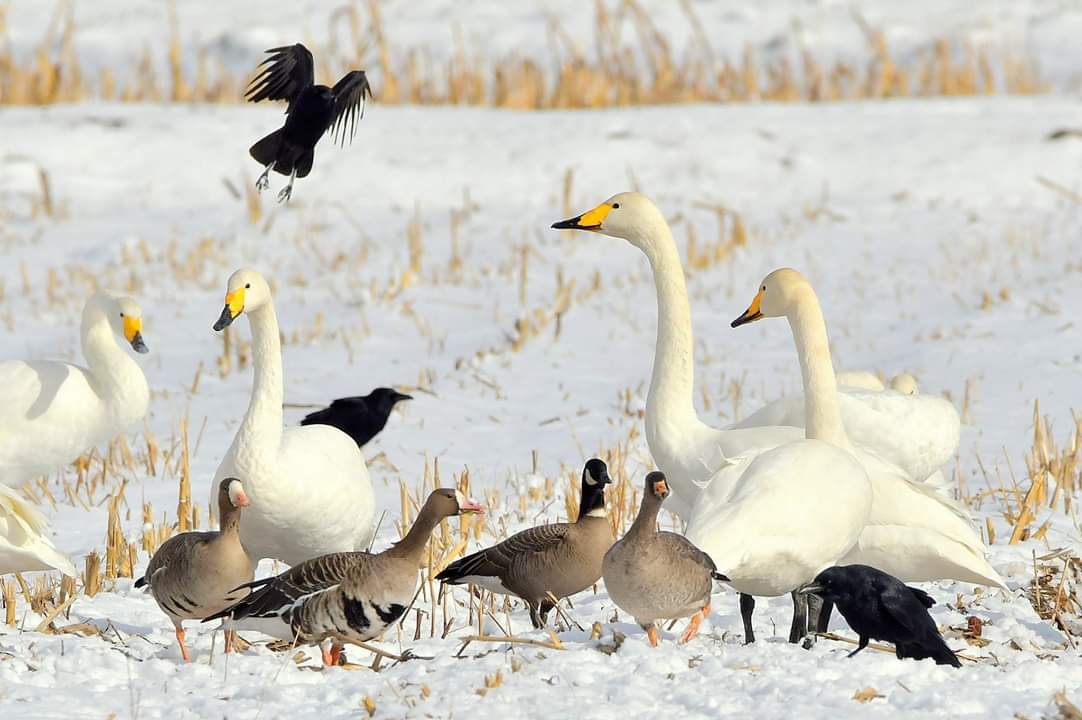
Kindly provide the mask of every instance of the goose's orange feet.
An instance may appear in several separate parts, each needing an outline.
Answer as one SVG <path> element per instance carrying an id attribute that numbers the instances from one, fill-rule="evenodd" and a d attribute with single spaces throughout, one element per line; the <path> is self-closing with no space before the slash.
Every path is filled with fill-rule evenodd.
<path id="1" fill-rule="evenodd" d="M 646 630 L 649 641 L 652 647 L 658 647 L 659 641 L 658 633 L 656 625 L 652 625 L 648 627 L 647 626 Z"/>
<path id="2" fill-rule="evenodd" d="M 709 614 L 710 606 L 709 601 L 700 611 L 693 615 L 681 639 L 681 643 L 686 643 L 692 639 L 698 632 L 702 620 Z"/>
<path id="3" fill-rule="evenodd" d="M 175 632 L 182 656 L 184 662 L 190 662 L 190 657 L 186 648 L 185 641 L 185 633 L 183 629 L 178 626 Z"/>

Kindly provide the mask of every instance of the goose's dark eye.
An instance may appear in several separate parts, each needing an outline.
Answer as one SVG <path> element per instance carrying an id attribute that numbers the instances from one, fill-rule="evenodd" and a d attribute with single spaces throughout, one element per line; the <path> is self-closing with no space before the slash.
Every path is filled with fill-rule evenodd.
<path id="1" fill-rule="evenodd" d="M 250 289 L 251 286 L 250 283 L 247 283 L 245 286 L 246 289 Z"/>
<path id="2" fill-rule="evenodd" d="M 620 207 L 619 203 L 614 203 L 612 206 L 613 209 L 617 209 Z"/>

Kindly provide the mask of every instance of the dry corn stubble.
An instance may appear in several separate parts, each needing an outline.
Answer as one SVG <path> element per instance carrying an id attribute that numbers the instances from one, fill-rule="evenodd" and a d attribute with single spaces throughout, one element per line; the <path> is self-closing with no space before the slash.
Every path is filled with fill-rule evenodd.
<path id="1" fill-rule="evenodd" d="M 382 22 L 378 0 L 368 0 L 363 10 L 350 4 L 332 15 L 327 42 L 319 48 L 317 76 L 338 77 L 346 68 L 367 67 L 377 79 L 379 101 L 388 104 L 458 104 L 519 109 L 577 108 L 698 102 L 825 101 L 916 96 L 951 96 L 1042 93 L 1050 89 L 1033 59 L 1007 55 L 994 58 L 987 49 L 931 38 L 919 52 L 892 53 L 884 34 L 857 18 L 866 38 L 866 57 L 860 62 L 821 63 L 805 48 L 786 57 L 761 60 L 755 48 L 748 46 L 739 58 L 723 58 L 712 48 L 690 3 L 681 3 L 694 31 L 680 54 L 637 1 L 595 2 L 593 55 L 589 57 L 569 39 L 559 19 L 548 22 L 548 57 L 513 56 L 489 60 L 455 42 L 455 52 L 445 61 L 436 61 L 426 48 L 395 46 Z M 175 13 L 170 10 L 169 39 L 163 58 L 148 47 L 134 68 L 103 68 L 92 78 L 75 50 L 74 39 L 79 29 L 72 13 L 62 3 L 35 50 L 16 55 L 9 44 L 0 49 L 0 104 L 37 105 L 94 99 L 144 102 L 241 103 L 248 78 L 210 59 L 207 50 L 183 45 Z M 248 197 L 249 213 L 254 224 L 262 213 Z M 350 37 L 350 43 L 339 48 L 338 36 Z M 7 29 L 0 13 L 0 35 Z M 802 47 L 798 36 L 791 45 Z"/>

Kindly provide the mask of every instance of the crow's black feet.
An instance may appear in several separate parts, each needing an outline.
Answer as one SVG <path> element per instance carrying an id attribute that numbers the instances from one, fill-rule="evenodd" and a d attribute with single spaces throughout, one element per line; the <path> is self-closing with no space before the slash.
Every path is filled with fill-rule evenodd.
<path id="1" fill-rule="evenodd" d="M 260 175 L 255 184 L 257 191 L 261 192 L 269 188 L 269 184 L 268 172 L 264 172 L 264 173 Z"/>
<path id="2" fill-rule="evenodd" d="M 283 188 L 279 193 L 277 197 L 279 203 L 287 202 L 291 198 L 292 190 L 292 185 L 290 184 Z"/>

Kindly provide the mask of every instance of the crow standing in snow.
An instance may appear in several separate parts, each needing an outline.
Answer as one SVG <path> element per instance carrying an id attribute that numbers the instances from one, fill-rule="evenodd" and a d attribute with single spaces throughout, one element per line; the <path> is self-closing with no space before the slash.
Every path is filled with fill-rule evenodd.
<path id="1" fill-rule="evenodd" d="M 413 399 L 410 395 L 400 393 L 393 389 L 381 387 L 364 396 L 349 397 L 336 399 L 326 408 L 309 414 L 301 421 L 300 425 L 309 425 L 316 424 L 333 426 L 349 435 L 361 448 L 383 429 L 394 406 L 399 402 Z"/>
<path id="2" fill-rule="evenodd" d="M 332 88 L 314 83 L 313 57 L 307 48 L 300 43 L 267 50 L 270 55 L 261 65 L 262 70 L 249 84 L 245 97 L 252 102 L 267 100 L 286 100 L 288 104 L 284 126 L 260 140 L 250 148 L 250 155 L 265 168 L 255 185 L 261 191 L 269 186 L 268 176 L 271 170 L 290 176 L 289 183 L 278 195 L 279 203 L 288 200 L 291 196 L 294 179 L 306 177 L 312 168 L 315 146 L 324 133 L 330 130 L 334 136 L 344 146 L 347 133 L 351 141 L 355 134 L 357 117 L 363 117 L 365 98 L 371 96 L 371 90 L 364 71 L 356 70 L 347 73 Z"/>
<path id="3" fill-rule="evenodd" d="M 938 664 L 947 664 L 960 668 L 960 662 L 944 641 L 928 611 L 935 601 L 923 591 L 906 585 L 896 578 L 875 568 L 863 565 L 849 565 L 828 568 L 817 575 L 814 581 L 797 591 L 802 594 L 814 593 L 827 601 L 834 603 L 851 628 L 859 634 L 859 646 L 848 656 L 851 657 L 865 648 L 871 638 L 894 643 L 897 658 L 932 659 Z"/>

